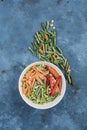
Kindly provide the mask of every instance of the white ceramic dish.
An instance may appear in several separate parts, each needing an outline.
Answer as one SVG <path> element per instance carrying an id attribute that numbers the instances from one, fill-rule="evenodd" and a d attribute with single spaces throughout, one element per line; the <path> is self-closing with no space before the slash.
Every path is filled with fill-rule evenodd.
<path id="1" fill-rule="evenodd" d="M 22 98 L 26 103 L 34 108 L 41 109 L 46 109 L 50 108 L 54 106 L 60 102 L 64 96 L 66 89 L 66 81 L 64 76 L 62 72 L 58 67 L 51 63 L 47 62 L 39 61 L 40 62 L 35 62 L 27 66 L 23 71 L 20 76 L 19 80 L 19 84 L 18 85 L 20 94 Z M 62 77 L 62 86 L 61 95 L 57 97 L 56 98 L 54 101 L 48 103 L 42 104 L 36 104 L 34 103 L 25 96 L 22 92 L 22 82 L 21 81 L 23 77 L 26 72 L 26 71 L 32 66 L 37 64 L 44 64 L 50 66 L 56 70 Z"/>

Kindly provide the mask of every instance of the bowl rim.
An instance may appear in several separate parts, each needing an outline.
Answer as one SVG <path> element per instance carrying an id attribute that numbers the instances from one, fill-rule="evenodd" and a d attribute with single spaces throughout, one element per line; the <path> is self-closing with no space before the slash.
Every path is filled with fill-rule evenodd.
<path id="1" fill-rule="evenodd" d="M 19 92 L 23 100 L 30 106 L 37 109 L 48 109 L 53 107 L 59 103 L 61 101 L 65 94 L 66 88 L 66 81 L 63 73 L 57 66 L 52 63 L 44 61 L 36 61 L 38 62 L 34 62 L 30 64 L 26 67 L 24 69 L 21 74 L 19 78 L 18 86 Z M 23 77 L 27 70 L 28 69 L 32 66 L 37 64 L 44 64 L 49 66 L 55 69 L 62 77 L 62 86 L 61 95 L 56 97 L 53 101 L 43 104 L 36 104 L 34 103 L 25 96 L 22 92 L 22 82 L 21 81 Z"/>

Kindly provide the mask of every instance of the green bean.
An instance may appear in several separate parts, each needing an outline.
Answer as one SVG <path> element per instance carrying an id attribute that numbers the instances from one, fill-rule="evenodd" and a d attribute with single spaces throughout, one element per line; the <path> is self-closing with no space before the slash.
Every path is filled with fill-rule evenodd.
<path id="1" fill-rule="evenodd" d="M 53 43 L 51 42 L 49 44 L 51 49 L 53 47 Z"/>
<path id="2" fill-rule="evenodd" d="M 58 65 L 56 64 L 59 64 L 59 60 L 55 60 L 54 63 L 54 64 Z"/>
<path id="3" fill-rule="evenodd" d="M 41 24 L 42 29 L 45 30 L 45 26 L 43 22 Z"/>
<path id="4" fill-rule="evenodd" d="M 64 67 L 66 67 L 67 61 L 67 59 L 65 59 L 64 62 Z"/>
<path id="5" fill-rule="evenodd" d="M 45 50 L 47 54 L 47 44 L 45 44 Z"/>
<path id="6" fill-rule="evenodd" d="M 47 86 L 46 91 L 47 94 L 49 94 L 49 86 Z"/>
<path id="7" fill-rule="evenodd" d="M 33 36 L 35 37 L 36 41 L 38 44 L 39 46 L 40 44 L 40 42 L 37 36 L 38 35 Z"/>
<path id="8" fill-rule="evenodd" d="M 40 59 L 43 61 L 46 61 L 46 58 L 41 57 Z"/>
<path id="9" fill-rule="evenodd" d="M 71 80 L 70 75 L 66 73 L 65 76 L 69 83 L 71 84 Z"/>
<path id="10" fill-rule="evenodd" d="M 63 60 L 63 57 L 62 53 L 57 52 L 56 54 L 62 58 Z"/>
<path id="11" fill-rule="evenodd" d="M 36 36 L 38 40 L 40 44 L 40 41 L 42 44 L 43 41 L 37 31 Z"/>
<path id="12" fill-rule="evenodd" d="M 64 67 L 62 63 L 59 63 L 59 65 L 63 70 L 64 68 Z"/>
<path id="13" fill-rule="evenodd" d="M 49 28 L 49 21 L 46 21 L 46 25 L 45 29 L 48 30 Z"/>
<path id="14" fill-rule="evenodd" d="M 37 46 L 36 48 L 35 42 L 32 42 L 34 50 L 37 50 Z"/>
<path id="15" fill-rule="evenodd" d="M 31 47 L 27 48 L 30 50 L 33 55 L 34 53 L 34 52 L 32 48 Z"/>
<path id="16" fill-rule="evenodd" d="M 56 44 L 56 38 L 54 38 L 54 47 Z"/>
<path id="17" fill-rule="evenodd" d="M 57 37 L 56 36 L 53 31 L 48 31 L 48 33 L 49 37 L 53 38 Z"/>
<path id="18" fill-rule="evenodd" d="M 34 48 L 35 48 L 36 51 L 39 47 L 36 41 L 35 41 L 32 43 Z"/>
<path id="19" fill-rule="evenodd" d="M 57 46 L 56 47 L 57 51 L 61 54 L 62 54 L 62 50 Z"/>
<path id="20" fill-rule="evenodd" d="M 37 57 L 40 58 L 41 58 L 41 55 L 39 51 L 37 51 Z"/>
<path id="21" fill-rule="evenodd" d="M 41 36 L 42 40 L 44 40 L 44 34 L 45 34 L 42 30 L 38 32 Z"/>
<path id="22" fill-rule="evenodd" d="M 66 72 L 67 70 L 69 65 L 67 61 L 65 66 Z"/>

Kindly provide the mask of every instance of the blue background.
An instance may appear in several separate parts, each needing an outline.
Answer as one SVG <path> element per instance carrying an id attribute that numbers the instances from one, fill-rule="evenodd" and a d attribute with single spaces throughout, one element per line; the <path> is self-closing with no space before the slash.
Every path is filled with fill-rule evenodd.
<path id="1" fill-rule="evenodd" d="M 87 130 L 87 0 L 0 0 L 0 130 L 57 130 Z M 40 29 L 40 23 L 47 20 L 51 20 L 54 19 L 57 32 L 57 45 L 59 45 L 63 51 L 68 60 L 71 65 L 72 71 L 72 75 L 74 79 L 74 85 L 72 88 L 67 82 L 67 88 L 66 93 L 63 99 L 59 104 L 52 108 L 48 110 L 38 110 L 30 107 L 24 102 L 19 94 L 18 87 L 18 80 L 21 73 L 26 66 L 33 62 L 38 61 L 38 58 L 30 53 L 27 48 L 32 45 L 30 44 L 33 40 L 33 36 L 36 31 Z"/>

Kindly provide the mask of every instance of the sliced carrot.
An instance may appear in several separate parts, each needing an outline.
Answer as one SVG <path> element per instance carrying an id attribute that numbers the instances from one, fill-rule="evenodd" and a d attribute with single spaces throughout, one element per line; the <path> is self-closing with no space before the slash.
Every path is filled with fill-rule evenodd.
<path id="1" fill-rule="evenodd" d="M 35 71 L 33 71 L 30 75 L 31 78 L 35 73 Z"/>
<path id="2" fill-rule="evenodd" d="M 36 75 L 35 78 L 41 85 L 42 83 L 42 82 L 38 75 Z"/>
<path id="3" fill-rule="evenodd" d="M 27 93 L 27 88 L 24 84 L 22 87 L 22 91 L 24 95 L 25 94 Z"/>
<path id="4" fill-rule="evenodd" d="M 29 81 L 26 81 L 28 85 L 30 85 L 32 81 L 31 80 L 27 80 Z"/>
<path id="5" fill-rule="evenodd" d="M 24 95 L 29 96 L 30 96 L 31 92 L 31 89 L 28 89 L 27 93 Z"/>
<path id="6" fill-rule="evenodd" d="M 35 78 L 37 74 L 36 72 L 36 74 L 32 76 L 32 80 L 35 79 Z"/>
<path id="7" fill-rule="evenodd" d="M 49 66 L 47 66 L 47 68 L 52 75 L 56 78 L 60 75 L 59 74 L 56 70 Z"/>
<path id="8" fill-rule="evenodd" d="M 43 79 L 41 80 L 45 79 L 45 76 L 43 74 L 39 73 L 38 75 L 40 79 Z"/>
<path id="9" fill-rule="evenodd" d="M 36 65 L 34 65 L 31 67 L 33 70 L 37 68 Z"/>
<path id="10" fill-rule="evenodd" d="M 33 79 L 31 86 L 31 88 L 33 88 L 35 81 L 35 79 Z"/>
<path id="11" fill-rule="evenodd" d="M 49 75 L 49 71 L 47 71 L 41 70 L 41 73 L 46 76 L 48 73 Z"/>
<path id="12" fill-rule="evenodd" d="M 44 70 L 40 70 L 38 67 L 34 66 L 32 66 L 32 68 L 36 73 L 39 72 L 43 74 L 44 75 L 45 75 L 49 72 L 44 72 Z"/>
<path id="13" fill-rule="evenodd" d="M 27 80 L 31 74 L 32 74 L 33 70 L 29 71 L 26 75 Z"/>
<path id="14" fill-rule="evenodd" d="M 57 91 L 59 95 L 61 93 L 62 85 L 62 77 L 61 79 L 56 90 L 56 93 Z"/>
<path id="15" fill-rule="evenodd" d="M 34 71 L 28 78 L 27 80 L 32 80 L 36 73 Z"/>
<path id="16" fill-rule="evenodd" d="M 59 88 L 61 92 L 62 86 L 62 78 L 59 83 Z"/>
<path id="17" fill-rule="evenodd" d="M 27 81 L 26 80 L 24 77 L 21 81 L 22 81 L 23 83 Z"/>
<path id="18" fill-rule="evenodd" d="M 57 87 L 56 90 L 56 91 L 59 95 L 61 91 L 59 87 Z"/>
<path id="19" fill-rule="evenodd" d="M 43 74 L 44 75 L 48 74 L 46 73 L 48 72 L 44 72 L 44 70 L 41 70 L 37 68 L 37 71 Z"/>

